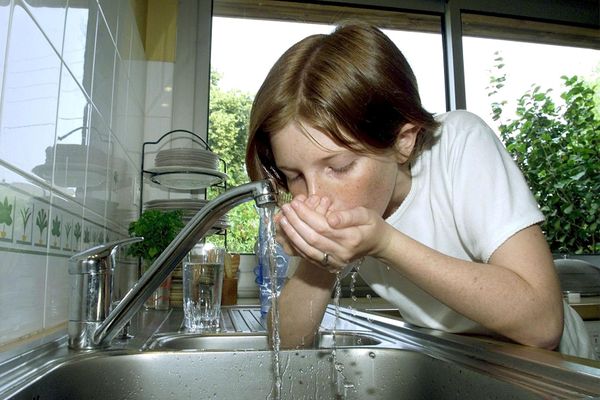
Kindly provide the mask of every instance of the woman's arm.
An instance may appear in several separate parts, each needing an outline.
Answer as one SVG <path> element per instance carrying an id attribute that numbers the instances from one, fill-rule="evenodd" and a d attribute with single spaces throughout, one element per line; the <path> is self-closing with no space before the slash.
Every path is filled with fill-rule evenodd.
<path id="1" fill-rule="evenodd" d="M 302 260 L 294 274 L 284 287 L 279 297 L 279 330 L 282 348 L 292 348 L 303 347 L 312 345 L 330 299 L 336 275 L 311 265 L 307 260 Z M 267 321 L 271 321 L 270 314 Z"/>
<path id="2" fill-rule="evenodd" d="M 533 225 L 518 232 L 503 243 L 493 254 L 488 264 L 466 261 L 447 256 L 422 245 L 388 225 L 386 244 L 375 257 L 396 269 L 405 277 L 457 312 L 495 332 L 523 344 L 550 349 L 554 349 L 559 343 L 563 327 L 563 311 L 559 283 L 553 264 L 553 259 L 539 225 Z"/>

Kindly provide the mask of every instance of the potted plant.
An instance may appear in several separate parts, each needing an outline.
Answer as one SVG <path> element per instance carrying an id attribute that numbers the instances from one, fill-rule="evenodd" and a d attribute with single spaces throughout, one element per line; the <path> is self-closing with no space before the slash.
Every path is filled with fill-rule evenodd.
<path id="1" fill-rule="evenodd" d="M 140 236 L 145 240 L 131 244 L 128 248 L 127 253 L 132 256 L 141 258 L 144 271 L 155 261 L 181 230 L 184 226 L 182 219 L 182 212 L 178 210 L 174 211 L 146 210 L 142 214 L 138 220 L 130 223 L 128 231 L 131 237 Z M 170 276 L 146 303 L 146 308 L 169 309 Z"/>

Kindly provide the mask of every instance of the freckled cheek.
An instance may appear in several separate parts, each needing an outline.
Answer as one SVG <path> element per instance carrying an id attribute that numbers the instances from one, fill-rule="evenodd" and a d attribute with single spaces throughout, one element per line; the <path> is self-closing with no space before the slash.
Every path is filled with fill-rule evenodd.
<path id="1" fill-rule="evenodd" d="M 358 179 L 360 180 L 354 180 L 350 183 L 346 182 L 346 184 L 342 187 L 337 188 L 336 192 L 330 195 L 332 202 L 331 210 L 345 210 L 361 206 L 371 208 L 371 204 L 373 201 L 373 190 L 377 186 L 370 184 L 368 180 Z"/>

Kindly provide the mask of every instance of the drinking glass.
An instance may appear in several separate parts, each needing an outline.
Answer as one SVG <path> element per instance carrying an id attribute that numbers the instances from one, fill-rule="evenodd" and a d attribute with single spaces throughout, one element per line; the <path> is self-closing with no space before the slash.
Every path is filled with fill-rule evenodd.
<path id="1" fill-rule="evenodd" d="M 206 242 L 206 244 L 197 244 L 188 254 L 183 264 L 183 292 L 184 325 L 187 331 L 193 332 L 206 331 L 218 331 L 220 322 L 222 289 L 223 284 L 225 249 Z"/>

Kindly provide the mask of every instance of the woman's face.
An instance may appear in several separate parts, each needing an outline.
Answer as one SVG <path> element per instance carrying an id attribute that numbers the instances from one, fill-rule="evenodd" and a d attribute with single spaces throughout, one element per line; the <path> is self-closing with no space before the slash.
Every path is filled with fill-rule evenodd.
<path id="1" fill-rule="evenodd" d="M 301 194 L 308 196 L 315 195 L 328 197 L 332 202 L 331 210 L 343 210 L 361 206 L 371 209 L 386 217 L 400 204 L 410 189 L 410 175 L 403 171 L 406 167 L 399 164 L 396 154 L 391 151 L 383 155 L 370 155 L 358 154 L 333 142 L 329 136 L 309 126 L 300 127 L 297 123 L 292 123 L 271 136 L 271 145 L 277 167 L 285 174 L 289 190 L 294 197 Z"/>

